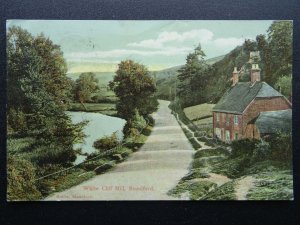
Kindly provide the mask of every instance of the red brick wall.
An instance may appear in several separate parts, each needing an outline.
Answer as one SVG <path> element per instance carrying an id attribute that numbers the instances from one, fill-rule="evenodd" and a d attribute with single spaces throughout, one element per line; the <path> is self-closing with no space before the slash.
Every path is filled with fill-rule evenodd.
<path id="1" fill-rule="evenodd" d="M 247 124 L 244 135 L 242 136 L 245 138 L 254 139 L 252 138 L 259 139 L 260 139 L 260 136 L 259 131 L 255 125 L 253 124 Z"/>
<path id="2" fill-rule="evenodd" d="M 243 135 L 245 132 L 245 128 L 246 130 L 247 123 L 259 115 L 260 112 L 264 111 L 268 111 L 283 110 L 291 108 L 291 105 L 282 97 L 275 97 L 271 98 L 257 98 L 253 100 L 246 109 L 243 114 Z"/>
<path id="3" fill-rule="evenodd" d="M 223 132 L 222 140 L 226 141 L 225 140 L 225 131 L 228 130 L 230 131 L 230 140 L 234 140 L 234 137 L 235 133 L 239 133 L 239 137 L 241 137 L 242 133 L 242 115 L 226 113 L 218 113 L 219 115 L 219 122 L 217 122 L 217 112 L 213 112 L 213 121 L 214 135 L 216 135 L 215 132 L 215 128 L 218 128 L 223 129 L 224 133 Z M 234 124 L 234 115 L 237 115 L 238 117 L 238 124 Z M 226 118 L 228 117 L 228 123 L 226 119 Z"/>
<path id="4" fill-rule="evenodd" d="M 238 133 L 238 138 L 246 137 L 252 138 L 253 134 L 253 128 L 255 133 L 255 138 L 258 138 L 259 135 L 254 127 L 249 127 L 246 135 L 246 129 L 248 122 L 257 117 L 260 112 L 264 111 L 268 111 L 283 110 L 291 108 L 291 105 L 282 97 L 275 97 L 273 98 L 258 98 L 253 100 L 246 109 L 243 115 L 238 115 L 238 125 L 234 124 L 234 116 L 235 114 L 216 112 L 213 112 L 213 131 L 216 136 L 215 128 L 219 128 L 224 130 L 222 140 L 225 141 L 225 131 L 228 130 L 230 131 L 230 139 L 234 141 L 235 133 Z M 230 120 L 227 124 L 226 120 L 227 115 Z M 219 114 L 219 122 L 217 122 L 217 113 Z"/>

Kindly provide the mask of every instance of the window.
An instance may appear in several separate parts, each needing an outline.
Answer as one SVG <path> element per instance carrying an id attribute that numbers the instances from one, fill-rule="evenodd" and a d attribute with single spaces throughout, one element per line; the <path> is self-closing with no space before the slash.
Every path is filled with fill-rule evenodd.
<path id="1" fill-rule="evenodd" d="M 235 133 L 235 140 L 238 140 L 238 133 Z"/>
<path id="2" fill-rule="evenodd" d="M 226 129 L 225 134 L 226 141 L 230 141 L 230 132 L 231 131 L 227 130 Z"/>
<path id="3" fill-rule="evenodd" d="M 229 114 L 226 114 L 226 125 L 229 125 L 230 119 L 230 118 Z"/>
<path id="4" fill-rule="evenodd" d="M 234 124 L 237 125 L 238 125 L 238 115 L 234 115 Z"/>
<path id="5" fill-rule="evenodd" d="M 216 113 L 216 121 L 219 122 L 220 118 L 220 114 L 218 113 Z"/>
<path id="6" fill-rule="evenodd" d="M 215 128 L 215 134 L 220 140 L 221 138 L 221 129 L 219 128 Z"/>

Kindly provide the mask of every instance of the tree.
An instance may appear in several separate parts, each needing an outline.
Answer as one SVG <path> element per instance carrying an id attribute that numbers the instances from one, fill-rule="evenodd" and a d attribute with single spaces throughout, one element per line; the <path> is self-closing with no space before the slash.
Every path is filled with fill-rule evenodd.
<path id="1" fill-rule="evenodd" d="M 275 85 L 275 88 L 278 88 L 284 96 L 288 98 L 291 97 L 292 89 L 292 80 L 291 76 L 283 76 L 279 78 L 278 79 Z"/>
<path id="2" fill-rule="evenodd" d="M 41 34 L 36 37 L 34 37 L 27 31 L 18 27 L 12 27 L 8 29 L 7 38 L 7 48 L 8 70 L 8 108 L 13 103 L 17 108 L 22 107 L 26 107 L 22 90 L 17 88 L 21 86 L 20 82 L 28 77 L 29 72 L 34 73 L 39 82 L 42 84 L 48 94 L 52 97 L 56 104 L 60 106 L 64 109 L 66 109 L 70 94 L 71 88 L 71 81 L 66 76 L 67 69 L 63 54 L 59 46 L 54 44 L 50 39 Z M 38 85 L 35 83 L 33 89 Z"/>
<path id="3" fill-rule="evenodd" d="M 37 189 L 35 182 L 36 175 L 34 166 L 29 161 L 13 156 L 9 156 L 7 162 L 7 182 L 8 180 L 7 189 L 7 196 L 8 200 L 37 200 L 41 198 L 41 194 Z"/>
<path id="4" fill-rule="evenodd" d="M 258 45 L 258 49 L 261 53 L 261 55 L 263 66 L 263 70 L 265 75 L 264 80 L 273 86 L 281 76 L 290 76 L 292 73 L 292 31 L 292 21 L 276 21 L 271 24 L 268 30 L 268 34 L 267 38 L 263 35 L 258 35 L 256 39 Z"/>
<path id="5" fill-rule="evenodd" d="M 179 73 L 177 77 L 179 81 L 178 86 L 178 95 L 183 106 L 188 106 L 193 104 L 196 102 L 200 103 L 205 101 L 204 91 L 207 84 L 208 72 L 209 66 L 205 62 L 204 58 L 205 54 L 201 48 L 200 43 L 195 49 L 193 53 L 188 54 L 186 59 L 186 63 L 183 67 L 178 70 Z"/>
<path id="6" fill-rule="evenodd" d="M 157 100 L 154 96 L 156 89 L 154 81 L 149 72 L 145 66 L 135 62 L 131 60 L 125 60 L 120 63 L 117 70 L 113 80 L 109 83 L 110 88 L 114 91 L 119 99 L 119 101 L 116 106 L 119 115 L 127 120 L 132 118 L 135 114 L 136 108 L 140 114 L 144 116 L 149 114 L 153 112 L 157 109 L 158 104 Z"/>
<path id="7" fill-rule="evenodd" d="M 91 100 L 92 94 L 99 90 L 98 81 L 98 79 L 96 79 L 95 74 L 91 72 L 87 72 L 89 73 L 82 73 L 76 81 L 75 84 L 75 99 L 80 102 L 83 103 Z"/>
<path id="8" fill-rule="evenodd" d="M 47 149 L 50 152 L 56 149 L 60 150 L 55 157 L 62 157 L 65 164 L 75 160 L 75 154 L 72 148 L 74 143 L 83 137 L 82 128 L 83 124 L 72 124 L 71 120 L 65 113 L 65 111 L 70 93 L 70 81 L 66 76 L 66 64 L 59 46 L 52 43 L 52 41 L 42 35 L 35 37 L 25 30 L 18 27 L 13 27 L 8 29 L 7 38 L 7 65 L 8 109 L 8 119 L 9 125 L 18 131 L 19 127 L 13 124 L 15 114 L 25 125 L 21 128 L 24 136 L 32 136 L 36 138 L 37 145 L 46 146 L 50 144 L 55 147 Z M 26 125 L 27 130 L 23 130 Z"/>

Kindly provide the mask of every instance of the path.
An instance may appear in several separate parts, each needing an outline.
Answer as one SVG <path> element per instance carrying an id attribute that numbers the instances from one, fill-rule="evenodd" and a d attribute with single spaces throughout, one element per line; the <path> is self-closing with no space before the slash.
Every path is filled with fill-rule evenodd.
<path id="1" fill-rule="evenodd" d="M 248 192 L 254 185 L 255 178 L 251 176 L 247 176 L 240 179 L 239 179 L 235 188 L 237 200 L 247 200 L 246 195 L 247 197 Z"/>
<path id="2" fill-rule="evenodd" d="M 124 162 L 117 164 L 115 168 L 105 174 L 99 175 L 77 186 L 71 188 L 62 192 L 56 193 L 47 198 L 46 200 L 177 200 L 165 194 L 176 185 L 181 178 L 189 172 L 188 168 L 192 160 L 194 152 L 193 148 L 187 139 L 177 121 L 168 107 L 169 101 L 159 101 L 160 104 L 157 112 L 153 114 L 155 121 L 155 125 L 151 134 L 148 138 L 146 142 L 139 151 L 134 153 Z"/>

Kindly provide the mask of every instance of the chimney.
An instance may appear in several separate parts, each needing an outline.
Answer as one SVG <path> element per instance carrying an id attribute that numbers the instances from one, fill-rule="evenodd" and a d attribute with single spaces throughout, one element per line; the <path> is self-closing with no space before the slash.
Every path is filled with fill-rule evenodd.
<path id="1" fill-rule="evenodd" d="M 250 74 L 251 78 L 251 82 L 252 84 L 256 82 L 256 81 L 260 81 L 261 79 L 260 75 L 260 71 L 261 71 L 257 63 L 253 63 L 252 65 L 251 72 L 251 76 Z"/>
<path id="2" fill-rule="evenodd" d="M 239 72 L 237 71 L 237 67 L 234 67 L 234 70 L 232 76 L 232 82 L 233 80 L 232 86 L 235 86 L 239 81 Z"/>

